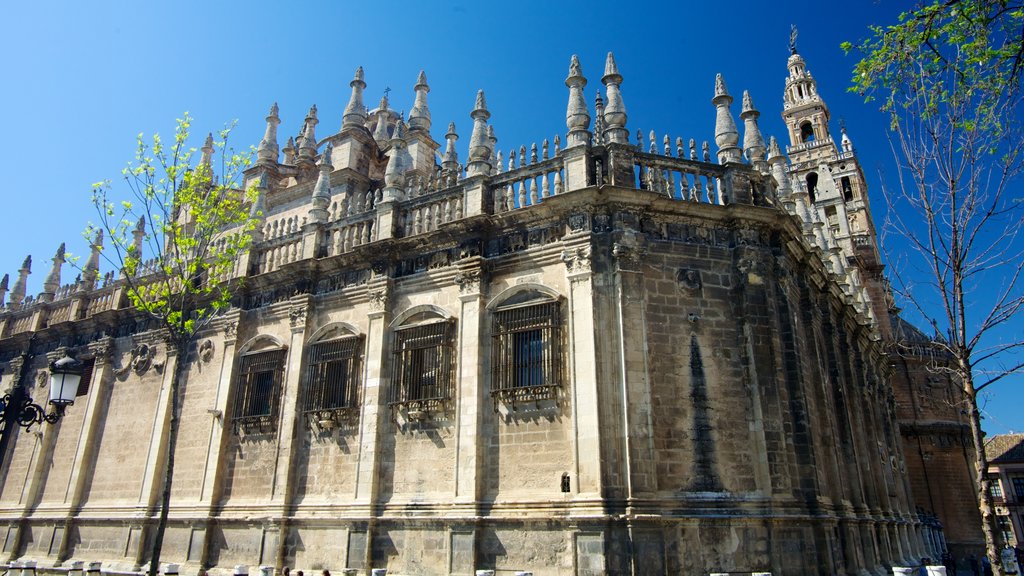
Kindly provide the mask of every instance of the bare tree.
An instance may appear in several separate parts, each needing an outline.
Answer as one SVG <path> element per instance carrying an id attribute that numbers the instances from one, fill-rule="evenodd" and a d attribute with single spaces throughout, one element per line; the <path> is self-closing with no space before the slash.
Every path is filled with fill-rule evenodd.
<path id="1" fill-rule="evenodd" d="M 899 246 L 888 249 L 893 260 L 903 260 L 908 266 L 894 266 L 895 287 L 903 302 L 931 323 L 937 335 L 933 344 L 947 354 L 948 362 L 938 363 L 934 368 L 947 373 L 961 386 L 973 442 L 977 503 L 982 516 L 988 556 L 997 574 L 1001 573 L 996 526 L 977 395 L 990 386 L 1022 371 L 1024 364 L 1013 353 L 1024 347 L 1024 334 L 1008 327 L 1020 319 L 1024 298 L 1024 234 L 1024 197 L 1018 188 L 1024 163 L 1019 82 L 1024 44 L 1021 37 L 1024 13 L 1020 4 L 997 0 L 949 0 L 922 6 L 901 16 L 897 25 L 871 28 L 873 36 L 855 47 L 864 57 L 855 67 L 854 89 L 879 102 L 890 119 L 890 140 L 897 165 L 897 184 L 884 190 L 888 204 L 887 229 L 899 238 Z"/>
<path id="2" fill-rule="evenodd" d="M 217 140 L 210 134 L 201 150 L 200 160 L 193 164 L 196 149 L 189 147 L 191 120 L 187 114 L 177 122 L 173 141 L 166 145 L 157 134 L 148 143 L 140 133 L 135 159 L 122 171 L 128 199 L 112 201 L 110 181 L 94 184 L 92 200 L 100 220 L 85 233 L 90 236 L 102 230 L 109 239 L 101 254 L 121 271 L 126 293 L 135 310 L 155 320 L 177 357 L 170 383 L 170 411 L 163 484 L 156 532 L 151 539 L 149 576 L 157 576 L 169 508 L 180 413 L 180 384 L 188 370 L 188 354 L 199 331 L 230 306 L 231 290 L 234 285 L 238 258 L 249 246 L 256 219 L 250 206 L 256 192 L 240 190 L 241 171 L 251 162 L 249 154 L 237 155 L 226 146 L 230 128 L 221 131 Z"/>

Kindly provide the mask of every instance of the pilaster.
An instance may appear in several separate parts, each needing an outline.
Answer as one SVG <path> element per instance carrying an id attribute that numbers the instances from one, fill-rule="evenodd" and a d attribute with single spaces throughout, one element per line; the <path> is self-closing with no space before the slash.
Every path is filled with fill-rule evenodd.
<path id="1" fill-rule="evenodd" d="M 386 276 L 386 271 L 380 270 L 367 285 L 368 314 L 367 347 L 359 435 L 359 455 L 356 474 L 355 503 L 369 511 L 376 500 L 379 489 L 378 471 L 380 464 L 381 437 L 386 431 L 389 413 L 387 405 L 387 391 L 391 380 L 386 376 L 388 327 L 391 317 L 390 303 L 391 281 Z"/>
<path id="2" fill-rule="evenodd" d="M 561 257 L 566 266 L 566 276 L 568 283 L 569 332 L 568 337 L 571 362 L 569 367 L 572 376 L 570 381 L 575 422 L 575 476 L 575 482 L 570 486 L 581 496 L 600 498 L 603 492 L 601 466 L 603 446 L 599 404 L 600 393 L 598 383 L 596 341 L 597 335 L 594 314 L 594 283 L 591 258 L 592 252 L 589 230 L 572 233 L 563 239 L 564 247 Z"/>
<path id="3" fill-rule="evenodd" d="M 480 472 L 484 439 L 481 431 L 486 392 L 482 368 L 482 341 L 484 337 L 482 322 L 483 294 L 482 286 L 483 282 L 482 260 L 481 256 L 472 256 L 459 262 L 454 281 L 459 287 L 460 315 L 459 320 L 458 363 L 458 387 L 457 420 L 458 429 L 456 451 L 456 502 L 471 504 L 479 501 L 481 486 Z"/>

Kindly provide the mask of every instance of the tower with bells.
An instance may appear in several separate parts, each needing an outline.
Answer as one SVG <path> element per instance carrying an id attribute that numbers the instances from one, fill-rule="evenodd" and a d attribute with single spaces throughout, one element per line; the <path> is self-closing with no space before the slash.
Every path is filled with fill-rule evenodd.
<path id="1" fill-rule="evenodd" d="M 847 263 L 854 268 L 869 291 L 876 318 L 883 319 L 887 317 L 892 300 L 885 280 L 863 172 L 851 141 L 843 125 L 838 146 L 830 132 L 830 110 L 818 91 L 816 82 L 796 48 L 796 27 L 790 35 L 790 50 L 782 116 L 788 130 L 790 141 L 787 152 L 791 162 L 789 173 L 793 185 L 804 192 L 817 213 L 815 219 L 825 224 L 825 235 L 840 248 Z M 879 328 L 885 337 L 892 333 L 887 322 L 881 320 Z"/>

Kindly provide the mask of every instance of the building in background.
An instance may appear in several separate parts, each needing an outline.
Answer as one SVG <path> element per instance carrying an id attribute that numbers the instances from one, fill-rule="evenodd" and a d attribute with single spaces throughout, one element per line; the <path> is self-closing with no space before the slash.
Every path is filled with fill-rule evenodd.
<path id="1" fill-rule="evenodd" d="M 575 56 L 569 66 L 566 133 L 501 153 L 482 91 L 472 111 L 469 144 L 460 157 L 456 124 L 448 124 L 443 145 L 432 137 L 425 75 L 415 81 L 415 104 L 406 120 L 383 99 L 370 111 L 363 103 L 364 73 L 357 70 L 339 131 L 318 138 L 316 107 L 279 151 L 275 105 L 246 183 L 258 188 L 262 219 L 249 254 L 238 262 L 236 301 L 185 359 L 169 355 L 159 333 L 129 307 L 116 270 L 95 284 L 79 281 L 61 287 L 59 257 L 39 298 L 26 296 L 27 261 L 0 311 L 0 351 L 5 389 L 19 382 L 40 396 L 48 357 L 69 352 L 88 362 L 92 374 L 78 401 L 61 422 L 18 436 L 0 471 L 0 533 L 6 558 L 62 567 L 75 560 L 99 561 L 116 572 L 145 566 L 167 456 L 168 378 L 177 362 L 189 362 L 164 558 L 190 572 L 227 570 L 237 564 L 313 569 L 384 568 L 399 574 L 472 574 L 474 569 L 527 570 L 542 574 L 753 572 L 859 574 L 942 554 L 942 536 L 918 514 L 904 454 L 906 435 L 891 382 L 893 329 L 864 179 L 849 139 L 831 140 L 828 110 L 794 48 L 783 102 L 790 146 L 761 136 L 754 100 L 744 91 L 738 130 L 724 79 L 714 81 L 714 142 L 629 132 L 620 74 L 610 53 L 593 107 L 583 99 L 587 80 Z"/>
<path id="2" fill-rule="evenodd" d="M 992 482 L 991 489 L 994 500 L 1001 543 L 1008 546 L 1024 548 L 1024 434 L 1004 434 L 991 437 L 986 442 L 986 455 L 989 461 L 988 475 Z"/>

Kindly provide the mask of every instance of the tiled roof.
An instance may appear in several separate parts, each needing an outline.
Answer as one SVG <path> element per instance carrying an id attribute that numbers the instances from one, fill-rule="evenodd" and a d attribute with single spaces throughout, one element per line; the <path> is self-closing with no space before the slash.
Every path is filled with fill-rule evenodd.
<path id="1" fill-rule="evenodd" d="M 985 447 L 985 451 L 990 464 L 994 464 L 1014 462 L 1024 462 L 1024 434 L 1004 434 L 994 436 L 986 440 Z"/>

